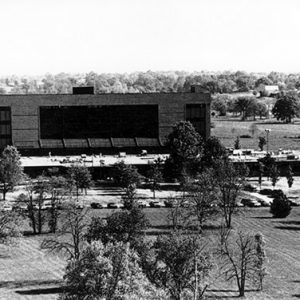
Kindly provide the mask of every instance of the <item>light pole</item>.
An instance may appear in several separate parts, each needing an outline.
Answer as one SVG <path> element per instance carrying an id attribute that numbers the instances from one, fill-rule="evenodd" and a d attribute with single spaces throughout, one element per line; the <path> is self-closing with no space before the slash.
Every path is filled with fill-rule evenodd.
<path id="1" fill-rule="evenodd" d="M 269 133 L 272 131 L 269 129 L 265 129 L 265 130 L 267 137 L 267 153 L 269 153 Z"/>

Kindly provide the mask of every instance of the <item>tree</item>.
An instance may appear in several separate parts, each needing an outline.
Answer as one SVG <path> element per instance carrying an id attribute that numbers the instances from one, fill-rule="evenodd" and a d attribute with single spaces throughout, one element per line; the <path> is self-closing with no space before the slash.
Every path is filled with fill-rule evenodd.
<path id="1" fill-rule="evenodd" d="M 274 190 L 275 186 L 279 179 L 280 173 L 276 165 L 274 164 L 273 164 L 270 170 L 270 176 L 272 183 L 273 188 Z"/>
<path id="2" fill-rule="evenodd" d="M 186 121 L 181 121 L 173 126 L 173 131 L 169 134 L 167 144 L 166 144 L 170 152 L 170 156 L 167 160 L 165 164 L 165 170 L 167 177 L 172 177 L 181 180 L 189 173 L 194 173 L 198 168 L 202 154 L 203 144 L 201 137 L 190 122 Z"/>
<path id="3" fill-rule="evenodd" d="M 183 299 L 184 294 L 192 293 L 194 295 L 194 299 L 201 299 L 209 285 L 208 280 L 212 267 L 212 259 L 208 252 L 205 251 L 205 243 L 196 236 L 185 235 L 178 231 L 176 231 L 168 235 L 159 236 L 154 245 L 157 252 L 157 263 L 155 266 L 157 276 L 156 277 L 156 283 L 160 286 L 166 288 L 175 300 L 179 300 Z"/>
<path id="4" fill-rule="evenodd" d="M 237 149 L 241 149 L 240 140 L 239 136 L 237 136 L 235 141 L 234 144 L 234 149 L 239 150 Z"/>
<path id="5" fill-rule="evenodd" d="M 256 258 L 255 266 L 256 270 L 255 275 L 258 287 L 259 292 L 263 289 L 263 282 L 264 278 L 267 274 L 266 269 L 266 263 L 267 261 L 265 249 L 265 241 L 263 236 L 260 232 L 254 235 L 255 240 Z"/>
<path id="6" fill-rule="evenodd" d="M 276 161 L 275 158 L 272 157 L 270 153 L 267 153 L 263 158 L 259 158 L 258 161 L 259 162 L 261 162 L 264 166 L 264 171 L 265 175 L 269 178 L 271 174 L 271 170 Z"/>
<path id="7" fill-rule="evenodd" d="M 236 280 L 239 292 L 239 296 L 243 297 L 245 293 L 245 287 L 248 281 L 251 281 L 255 283 L 257 276 L 260 276 L 263 266 L 264 260 L 260 257 L 261 253 L 257 248 L 259 242 L 256 237 L 249 233 L 245 233 L 239 230 L 235 235 L 230 234 L 230 230 L 222 228 L 220 236 L 219 252 L 222 262 L 221 270 L 227 280 Z"/>
<path id="8" fill-rule="evenodd" d="M 57 229 L 58 220 L 59 216 L 58 208 L 58 204 L 63 201 L 64 197 L 68 195 L 71 191 L 71 188 L 70 183 L 65 177 L 61 176 L 51 176 L 49 179 L 47 188 L 47 192 L 50 193 L 51 197 L 51 207 L 49 212 L 50 214 L 48 222 L 48 225 L 51 233 L 55 233 Z"/>
<path id="9" fill-rule="evenodd" d="M 41 248 L 49 251 L 50 252 L 62 252 L 67 254 L 69 259 L 79 259 L 79 258 L 84 247 L 86 230 L 88 225 L 87 218 L 87 209 L 80 210 L 72 203 L 67 204 L 65 207 L 64 213 L 61 218 L 62 224 L 60 230 L 58 230 L 53 238 L 46 239 L 45 238 L 41 244 Z"/>
<path id="10" fill-rule="evenodd" d="M 163 167 L 163 160 L 160 158 L 156 158 L 158 159 L 154 160 L 153 164 L 150 165 L 150 168 L 148 173 L 148 177 L 150 180 L 151 185 L 151 189 L 153 192 L 153 197 L 155 200 L 155 190 L 159 190 L 160 186 L 159 187 L 159 183 L 163 181 L 163 177 L 162 173 Z"/>
<path id="11" fill-rule="evenodd" d="M 30 212 L 36 220 L 35 223 L 37 227 L 37 233 L 40 234 L 42 233 L 43 226 L 45 222 L 46 218 L 46 213 L 43 209 L 43 204 L 47 196 L 48 190 L 48 178 L 44 176 L 39 176 L 36 181 L 28 183 L 33 185 L 31 186 L 27 186 L 28 191 L 29 195 L 29 199 L 28 199 L 30 204 L 35 204 L 29 209 L 34 211 Z M 38 196 L 33 200 L 34 193 Z"/>
<path id="12" fill-rule="evenodd" d="M 0 243 L 6 245 L 11 245 L 15 243 L 21 235 L 20 227 L 21 225 L 21 221 L 19 217 L 13 212 L 0 212 Z"/>
<path id="13" fill-rule="evenodd" d="M 293 176 L 294 174 L 292 170 L 292 168 L 290 164 L 289 163 L 286 173 L 286 177 L 289 189 L 290 188 L 291 188 L 293 184 L 294 180 Z"/>
<path id="14" fill-rule="evenodd" d="M 173 198 L 169 198 L 168 202 L 169 202 L 171 207 L 170 208 L 168 213 L 167 216 L 168 221 L 173 229 L 174 230 L 179 230 L 183 228 L 187 228 L 190 225 L 191 221 L 190 212 L 187 208 L 187 201 L 189 201 L 183 194 L 182 197 Z"/>
<path id="15" fill-rule="evenodd" d="M 260 136 L 259 138 L 259 142 L 258 146 L 261 152 L 262 151 L 263 151 L 265 144 L 266 146 L 266 141 L 265 137 Z"/>
<path id="16" fill-rule="evenodd" d="M 187 187 L 186 188 L 188 191 L 188 208 L 190 217 L 195 216 L 198 222 L 198 226 L 201 231 L 203 226 L 207 220 L 210 220 L 219 213 L 218 206 L 218 191 L 216 187 L 214 177 L 213 170 L 209 169 L 197 176 L 196 180 Z"/>
<path id="17" fill-rule="evenodd" d="M 261 190 L 262 178 L 262 177 L 264 173 L 264 166 L 262 162 L 257 163 L 259 164 L 258 167 L 258 172 L 259 176 L 258 177 L 258 182 Z"/>
<path id="18" fill-rule="evenodd" d="M 21 180 L 23 176 L 23 170 L 21 164 L 19 151 L 18 153 L 17 149 L 13 146 L 7 146 L 3 151 L 1 155 L 0 164 L 0 188 L 2 189 L 3 199 L 4 200 L 5 200 L 6 194 L 7 192 L 12 190 Z"/>
<path id="19" fill-rule="evenodd" d="M 225 147 L 220 141 L 217 137 L 211 136 L 213 137 L 209 137 L 204 143 L 203 152 L 202 162 L 206 167 L 210 167 L 212 164 L 214 160 L 224 158 L 227 156 L 227 152 Z"/>
<path id="20" fill-rule="evenodd" d="M 130 165 L 126 165 L 123 160 L 120 162 L 115 164 L 113 170 L 113 176 L 115 184 L 119 186 L 124 189 L 125 193 L 122 197 L 124 203 L 124 207 L 128 209 L 129 209 L 134 206 L 134 199 L 135 195 L 136 187 L 140 182 L 142 177 L 138 172 L 136 168 Z"/>
<path id="21" fill-rule="evenodd" d="M 89 170 L 86 166 L 74 165 L 73 165 L 69 168 L 68 172 L 68 176 L 71 181 L 75 187 L 76 189 L 76 195 L 78 200 L 79 193 L 79 189 L 83 190 L 84 189 L 86 194 L 87 193 L 86 189 L 90 187 L 92 183 L 92 178 L 91 174 Z"/>
<path id="22" fill-rule="evenodd" d="M 18 204 L 26 204 L 26 208 L 28 217 L 30 222 L 29 223 L 33 230 L 33 234 L 37 234 L 37 220 L 35 207 L 34 192 L 34 186 L 33 182 L 31 178 L 25 176 L 24 178 L 25 184 L 25 188 L 26 194 L 22 193 L 18 196 L 17 201 Z"/>
<path id="23" fill-rule="evenodd" d="M 127 300 L 131 299 L 136 300 L 141 299 L 143 300 L 150 299 L 164 300 L 167 295 L 162 291 L 157 289 L 151 284 L 143 273 L 139 265 L 139 258 L 136 252 L 132 249 L 130 249 L 128 244 L 118 243 L 104 245 L 100 242 L 94 242 L 83 251 L 82 256 L 78 259 L 70 261 L 66 269 L 66 273 L 64 277 L 65 283 L 65 288 L 63 293 L 59 299 L 66 300 L 76 299 L 80 300 L 89 299 L 100 299 L 113 300 L 122 299 Z"/>
<path id="24" fill-rule="evenodd" d="M 212 106 L 211 109 L 216 111 L 218 112 L 220 116 L 226 116 L 227 110 L 227 102 L 229 101 L 229 97 L 227 95 L 219 94 L 217 95 L 216 95 L 212 101 L 211 106 Z"/>
<path id="25" fill-rule="evenodd" d="M 128 187 L 133 186 L 135 187 L 140 183 L 141 177 L 136 168 L 130 165 L 126 165 L 124 161 L 120 161 L 122 162 L 117 163 L 114 165 L 113 176 L 115 184 L 121 187 L 126 190 Z"/>
<path id="26" fill-rule="evenodd" d="M 213 176 L 215 180 L 215 184 L 219 192 L 218 203 L 225 221 L 226 227 L 230 229 L 233 214 L 237 211 L 237 199 L 239 195 L 241 190 L 245 183 L 245 180 L 249 172 L 248 167 L 244 164 L 234 164 L 228 160 L 218 160 L 214 163 L 213 170 Z"/>
<path id="27" fill-rule="evenodd" d="M 272 110 L 273 115 L 277 118 L 277 120 L 285 121 L 287 123 L 291 123 L 292 118 L 296 117 L 299 113 L 300 108 L 299 99 L 298 95 L 294 93 L 288 93 L 280 96 L 280 97 L 276 102 Z"/>
<path id="28" fill-rule="evenodd" d="M 255 97 L 251 97 L 248 96 L 244 97 L 239 97 L 235 102 L 235 110 L 241 113 L 242 117 L 242 120 L 246 120 L 250 115 L 254 115 L 255 117 L 255 113 L 257 105 L 257 101 Z"/>
<path id="29" fill-rule="evenodd" d="M 126 210 L 118 212 L 112 214 L 106 218 L 106 222 L 101 219 L 97 218 L 93 218 L 92 221 L 88 227 L 86 237 L 87 241 L 91 242 L 95 240 L 101 240 L 105 244 L 116 241 L 121 241 L 125 243 L 130 243 L 134 247 L 136 242 L 143 237 L 144 232 L 149 226 L 149 222 L 141 208 L 135 206 L 130 210 Z"/>
<path id="30" fill-rule="evenodd" d="M 262 118 L 263 117 L 267 117 L 268 115 L 268 108 L 266 104 L 261 102 L 258 102 L 256 108 L 256 113 L 260 118 L 261 120 Z"/>
<path id="31" fill-rule="evenodd" d="M 254 123 L 252 123 L 249 129 L 250 134 L 254 137 L 254 135 L 258 132 L 258 128 L 256 124 Z"/>
<path id="32" fill-rule="evenodd" d="M 280 192 L 276 194 L 271 204 L 270 211 L 274 218 L 284 218 L 288 216 L 290 214 L 291 208 L 290 204 L 285 194 L 284 194 L 281 189 Z"/>

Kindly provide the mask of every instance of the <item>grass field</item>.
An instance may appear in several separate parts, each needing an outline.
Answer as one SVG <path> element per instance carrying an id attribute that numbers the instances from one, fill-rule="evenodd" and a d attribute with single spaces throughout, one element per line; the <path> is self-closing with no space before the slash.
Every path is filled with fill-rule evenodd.
<path id="1" fill-rule="evenodd" d="M 300 207 L 294 207 L 290 216 L 285 219 L 272 219 L 268 208 L 240 208 L 241 213 L 235 217 L 233 223 L 234 229 L 241 229 L 255 232 L 260 232 L 265 236 L 267 255 L 269 260 L 268 265 L 269 274 L 266 278 L 264 291 L 260 293 L 253 291 L 247 291 L 245 299 L 295 299 L 300 298 Z M 49 235 L 44 234 L 40 236 L 26 236 L 22 237 L 18 246 L 9 249 L 2 247 L 0 251 L 0 300 L 5 299 L 19 300 L 23 299 L 32 300 L 44 300 L 57 299 L 63 276 L 66 263 L 61 257 L 48 254 L 39 248 L 41 240 Z M 164 234 L 170 230 L 170 225 L 168 221 L 169 208 L 145 208 L 145 212 L 152 226 L 147 231 L 147 236 L 152 239 L 159 234 Z M 235 284 L 226 282 L 219 278 L 208 288 L 209 299 L 234 299 L 238 294 Z M 89 191 L 84 201 L 87 205 L 93 201 L 98 201 L 103 204 L 113 200 L 120 201 L 120 188 L 105 188 L 96 187 Z M 288 192 L 290 196 L 300 196 L 300 177 L 295 177 L 294 185 Z M 89 216 L 105 217 L 115 211 L 108 209 L 90 210 Z M 161 191 L 156 194 L 161 199 L 178 196 L 178 192 Z M 150 190 L 139 190 L 137 196 L 141 198 L 151 198 L 152 194 Z M 288 189 L 285 177 L 281 178 L 275 188 L 282 188 L 286 193 Z M 13 193 L 7 194 L 10 202 L 22 191 L 22 186 Z M 210 227 L 206 231 L 209 235 L 218 232 Z M 264 178 L 263 187 L 268 188 L 271 183 Z M 209 225 L 217 225 L 221 223 L 218 219 Z M 251 178 L 251 183 L 256 184 L 256 178 Z M 24 230 L 30 230 L 28 225 L 24 224 Z"/>
<path id="2" fill-rule="evenodd" d="M 265 237 L 268 260 L 268 270 L 269 274 L 266 278 L 265 283 L 265 288 L 263 292 L 247 291 L 245 299 L 295 299 L 300 298 L 300 244 L 299 240 L 300 236 L 300 207 L 295 207 L 290 215 L 285 219 L 273 219 L 270 214 L 267 208 L 240 209 L 243 213 L 235 217 L 234 222 L 234 228 L 248 230 L 255 232 L 261 232 Z M 61 258 L 47 254 L 39 249 L 40 241 L 46 235 L 38 237 L 27 236 L 22 238 L 18 247 L 12 248 L 9 252 L 2 248 L 0 260 L 0 299 L 28 299 L 32 300 L 39 299 L 43 300 L 56 299 L 64 271 L 65 261 Z M 237 295 L 237 289 L 234 283 L 225 282 L 219 278 L 208 290 L 209 299 L 234 299 Z M 155 209 L 148 208 L 144 210 L 151 222 L 152 228 L 148 231 L 163 232 L 168 228 L 167 216 L 168 212 L 168 208 Z M 100 216 L 104 216 L 111 212 L 111 210 L 98 210 L 93 212 Z"/>
<path id="3" fill-rule="evenodd" d="M 250 121 L 241 121 L 240 118 L 228 118 L 218 117 L 211 120 L 215 127 L 211 129 L 211 134 L 221 139 L 222 143 L 227 147 L 233 147 L 236 137 L 242 135 L 253 135 L 249 131 L 251 124 L 257 124 L 258 132 L 251 138 L 241 138 L 240 140 L 242 148 L 258 149 L 258 136 L 266 136 L 265 129 L 270 129 L 271 131 L 269 135 L 269 146 L 270 150 L 278 150 L 278 148 L 289 149 L 300 149 L 300 119 L 296 119 L 293 124 L 289 124 L 281 123 L 274 119 Z"/>

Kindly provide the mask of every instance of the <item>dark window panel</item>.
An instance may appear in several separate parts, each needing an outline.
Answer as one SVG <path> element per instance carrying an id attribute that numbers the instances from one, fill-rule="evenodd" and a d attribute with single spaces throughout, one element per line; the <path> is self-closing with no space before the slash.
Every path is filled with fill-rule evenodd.
<path id="1" fill-rule="evenodd" d="M 158 138 L 158 105 L 115 105 L 113 106 L 74 106 L 52 107 L 40 107 L 40 119 L 41 139 L 72 138 L 100 138 L 119 137 L 130 138 L 137 137 Z"/>

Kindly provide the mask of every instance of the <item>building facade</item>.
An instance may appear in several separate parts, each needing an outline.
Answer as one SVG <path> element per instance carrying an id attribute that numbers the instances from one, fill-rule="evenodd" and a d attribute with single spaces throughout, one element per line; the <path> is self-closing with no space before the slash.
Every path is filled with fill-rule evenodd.
<path id="1" fill-rule="evenodd" d="M 0 147 L 4 148 L 7 144 L 13 144 L 22 152 L 53 151 L 63 149 L 67 151 L 76 149 L 82 151 L 87 148 L 92 152 L 101 149 L 141 148 L 162 147 L 174 124 L 179 121 L 184 120 L 190 121 L 201 135 L 206 139 L 210 134 L 210 94 L 202 92 L 193 86 L 190 93 L 160 93 L 126 94 L 93 94 L 90 88 L 87 94 L 84 89 L 74 90 L 73 94 L 5 95 L 0 95 Z"/>

